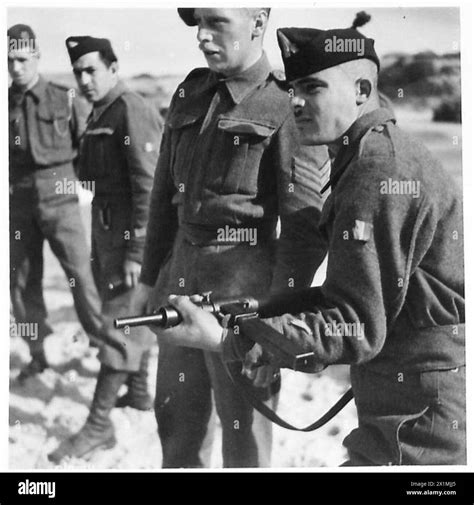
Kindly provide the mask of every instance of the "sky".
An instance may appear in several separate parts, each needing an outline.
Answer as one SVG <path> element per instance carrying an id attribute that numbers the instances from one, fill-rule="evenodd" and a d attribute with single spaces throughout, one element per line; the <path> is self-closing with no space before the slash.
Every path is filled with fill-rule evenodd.
<path id="1" fill-rule="evenodd" d="M 64 42 L 67 37 L 73 35 L 89 35 L 109 38 L 118 56 L 122 75 L 130 76 L 145 72 L 156 75 L 171 74 L 184 74 L 197 66 L 205 66 L 205 60 L 197 48 L 196 28 L 187 27 L 179 18 L 174 8 L 100 8 L 10 7 L 7 12 L 8 27 L 19 22 L 31 25 L 38 37 L 42 55 L 41 70 L 46 73 L 68 72 L 70 66 Z M 400 8 L 365 8 L 372 16 L 371 22 L 361 29 L 364 34 L 375 39 L 376 49 L 379 55 L 395 52 L 413 53 L 425 50 L 431 50 L 437 53 L 451 52 L 459 48 L 459 9 L 455 7 L 421 8 L 406 7 Z M 276 28 L 286 26 L 312 27 L 325 29 L 350 27 L 356 12 L 362 7 L 344 8 L 323 8 L 316 6 L 303 8 L 290 8 L 276 7 L 272 9 L 265 41 L 265 49 L 274 68 L 282 67 L 275 35 Z"/>

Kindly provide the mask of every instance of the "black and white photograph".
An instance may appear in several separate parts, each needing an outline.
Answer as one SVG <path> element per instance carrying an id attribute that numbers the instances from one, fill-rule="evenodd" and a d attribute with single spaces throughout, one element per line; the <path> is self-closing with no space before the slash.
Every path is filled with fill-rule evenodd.
<path id="1" fill-rule="evenodd" d="M 461 43 L 462 5 L 457 4 L 289 3 L 263 7 L 227 3 L 204 6 L 106 4 L 10 5 L 6 8 L 8 137 L 4 240 L 10 279 L 5 273 L 4 308 L 9 311 L 8 459 L 8 471 L 189 471 L 193 470 L 304 471 L 447 470 L 439 487 L 427 488 L 421 479 L 406 491 L 428 491 L 438 498 L 457 494 L 449 471 L 467 472 L 469 460 L 465 327 L 465 231 L 471 218 L 463 210 L 467 193 L 465 152 L 467 111 L 461 80 L 472 49 Z M 36 488 L 32 476 L 17 493 L 54 495 L 53 487 Z"/>

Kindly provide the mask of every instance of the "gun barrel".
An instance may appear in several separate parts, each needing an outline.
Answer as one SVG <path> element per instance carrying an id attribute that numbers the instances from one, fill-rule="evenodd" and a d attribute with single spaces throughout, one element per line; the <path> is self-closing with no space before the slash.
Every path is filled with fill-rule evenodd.
<path id="1" fill-rule="evenodd" d="M 118 318 L 114 320 L 114 328 L 121 329 L 127 327 L 133 327 L 145 325 L 153 325 L 162 326 L 164 321 L 164 316 L 160 312 L 155 314 L 140 316 L 133 316 L 122 318 Z"/>

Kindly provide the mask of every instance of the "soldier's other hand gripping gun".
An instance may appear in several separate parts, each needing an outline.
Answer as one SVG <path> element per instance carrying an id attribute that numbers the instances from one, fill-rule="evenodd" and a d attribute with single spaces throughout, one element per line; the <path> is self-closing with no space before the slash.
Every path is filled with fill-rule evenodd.
<path id="1" fill-rule="evenodd" d="M 196 304 L 204 310 L 213 314 L 221 321 L 226 319 L 228 328 L 233 328 L 235 333 L 248 338 L 257 343 L 279 363 L 283 366 L 297 370 L 311 369 L 314 358 L 313 352 L 304 353 L 283 335 L 263 322 L 262 319 L 278 316 L 287 313 L 294 313 L 309 310 L 319 303 L 321 296 L 319 287 L 300 290 L 288 291 L 275 295 L 263 298 L 244 297 L 233 299 L 214 300 L 210 293 L 203 295 L 203 299 Z M 147 325 L 168 328 L 178 325 L 182 320 L 181 316 L 173 306 L 167 305 L 158 308 L 151 314 L 116 319 L 114 323 L 116 328 L 133 327 Z"/>

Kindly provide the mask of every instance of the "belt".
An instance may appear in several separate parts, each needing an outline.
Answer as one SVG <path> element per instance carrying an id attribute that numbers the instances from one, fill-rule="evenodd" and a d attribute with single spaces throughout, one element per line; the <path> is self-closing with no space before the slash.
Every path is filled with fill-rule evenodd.
<path id="1" fill-rule="evenodd" d="M 180 223 L 179 227 L 184 239 L 189 243 L 196 246 L 225 245 L 249 245 L 254 246 L 258 244 L 269 242 L 276 238 L 275 225 L 266 225 L 251 223 L 236 225 L 225 224 L 220 226 L 214 226 L 210 227 L 193 224 Z"/>

